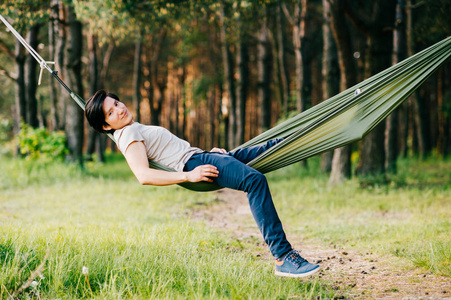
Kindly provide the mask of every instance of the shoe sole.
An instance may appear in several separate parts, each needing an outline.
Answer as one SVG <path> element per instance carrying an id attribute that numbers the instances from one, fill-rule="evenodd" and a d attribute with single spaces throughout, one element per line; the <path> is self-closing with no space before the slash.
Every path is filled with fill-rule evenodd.
<path id="1" fill-rule="evenodd" d="M 278 276 L 284 277 L 299 278 L 310 276 L 314 274 L 320 270 L 320 269 L 319 265 L 318 267 L 308 272 L 307 272 L 300 274 L 287 273 L 276 271 L 275 270 L 275 275 Z"/>

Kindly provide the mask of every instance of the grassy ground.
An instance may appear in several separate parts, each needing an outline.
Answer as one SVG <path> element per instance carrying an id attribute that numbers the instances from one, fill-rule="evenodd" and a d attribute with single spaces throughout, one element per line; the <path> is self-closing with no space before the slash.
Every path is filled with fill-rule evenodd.
<path id="1" fill-rule="evenodd" d="M 224 234 L 213 230 L 198 222 L 192 222 L 186 216 L 187 209 L 201 199 L 214 198 L 214 193 L 195 193 L 176 187 L 144 187 L 139 185 L 121 157 L 109 157 L 110 162 L 104 165 L 88 164 L 84 173 L 73 166 L 56 163 L 31 162 L 3 158 L 0 167 L 0 261 L 2 265 L 0 272 L 0 299 L 8 298 L 23 284 L 38 267 L 48 251 L 48 258 L 41 276 L 35 277 L 36 287 L 28 287 L 22 296 L 68 299 L 88 298 L 107 299 L 121 298 L 168 299 L 188 298 L 203 299 L 235 298 L 268 299 L 296 297 L 307 298 L 331 298 L 335 293 L 316 279 L 304 281 L 284 279 L 273 277 L 273 262 L 253 255 L 253 244 L 242 245 Z M 82 274 L 83 267 L 88 267 L 88 274 Z"/>
<path id="2" fill-rule="evenodd" d="M 354 248 L 382 254 L 388 253 L 411 260 L 416 265 L 428 269 L 435 274 L 451 277 L 451 160 L 439 161 L 432 159 L 425 161 L 411 159 L 402 161 L 398 165 L 398 174 L 390 176 L 389 183 L 369 184 L 370 181 L 351 180 L 344 184 L 331 188 L 327 187 L 328 177 L 318 173 L 317 161 L 310 160 L 310 169 L 288 168 L 269 175 L 273 194 L 278 201 L 277 206 L 289 232 L 302 235 L 308 240 L 313 240 L 320 243 Z"/>
<path id="3" fill-rule="evenodd" d="M 209 299 L 228 298 L 241 299 L 332 298 L 336 296 L 327 284 L 315 278 L 303 281 L 273 277 L 273 263 L 254 254 L 261 251 L 251 242 L 239 243 L 222 232 L 189 220 L 187 211 L 198 202 L 215 202 L 216 193 L 195 193 L 176 187 L 144 187 L 139 185 L 120 156 L 111 156 L 107 165 L 88 164 L 83 172 L 73 166 L 56 163 L 33 162 L 3 158 L 0 170 L 0 298 L 6 298 L 20 288 L 42 261 L 47 251 L 49 257 L 41 276 L 36 277 L 37 288 L 28 287 L 23 295 L 35 296 L 39 293 L 41 298 L 73 299 L 82 297 L 103 299 L 120 298 L 204 298 Z M 353 179 L 342 186 L 327 188 L 327 176 L 317 172 L 317 160 L 309 160 L 308 170 L 295 165 L 268 175 L 276 204 L 287 231 L 312 243 L 350 247 L 382 254 L 391 253 L 406 259 L 437 274 L 451 276 L 451 177 L 451 161 L 431 160 L 423 162 L 412 159 L 400 162 L 398 175 L 392 176 L 390 184 L 363 184 Z M 88 267 L 88 274 L 82 274 L 83 267 Z"/>

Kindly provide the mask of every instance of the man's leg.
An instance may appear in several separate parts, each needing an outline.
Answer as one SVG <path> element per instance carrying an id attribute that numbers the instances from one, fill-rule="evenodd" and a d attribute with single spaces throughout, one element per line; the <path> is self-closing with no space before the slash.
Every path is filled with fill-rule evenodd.
<path id="1" fill-rule="evenodd" d="M 200 165 L 209 164 L 216 166 L 219 172 L 219 177 L 214 178 L 214 183 L 221 186 L 243 191 L 247 193 L 252 214 L 272 254 L 277 259 L 293 249 L 287 240 L 282 225 L 275 208 L 265 176 L 254 169 L 246 165 L 230 155 L 218 153 L 201 153 L 195 155 L 185 164 L 185 170 L 189 171 Z M 250 157 L 249 153 L 257 152 L 255 151 L 249 151 L 246 155 L 242 151 L 243 157 Z"/>
<path id="2" fill-rule="evenodd" d="M 231 156 L 235 158 L 245 164 L 246 164 L 263 153 L 270 148 L 279 143 L 283 141 L 283 139 L 272 139 L 261 145 L 253 146 L 240 149 L 227 153 Z"/>

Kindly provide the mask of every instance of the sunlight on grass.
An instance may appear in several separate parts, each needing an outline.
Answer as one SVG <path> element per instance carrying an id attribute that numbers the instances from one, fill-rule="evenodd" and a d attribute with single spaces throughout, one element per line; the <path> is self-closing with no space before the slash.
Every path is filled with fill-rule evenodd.
<path id="1" fill-rule="evenodd" d="M 0 298 L 7 297 L 22 284 L 42 261 L 45 254 L 49 250 L 49 257 L 41 277 L 35 279 L 37 286 L 27 288 L 26 295 L 65 299 L 91 298 L 102 299 L 120 298 L 173 299 L 191 298 L 202 299 L 240 299 L 333 298 L 335 294 L 325 283 L 315 278 L 303 281 L 278 278 L 273 276 L 273 262 L 255 255 L 261 251 L 254 241 L 238 241 L 201 223 L 189 220 L 190 210 L 198 203 L 214 203 L 218 193 L 193 193 L 177 186 L 165 187 L 140 186 L 121 156 L 108 156 L 107 164 L 87 163 L 83 170 L 72 164 L 4 159 L 0 167 L 0 259 L 3 267 L 0 272 Z M 318 160 L 311 159 L 308 169 L 296 165 L 268 174 L 276 205 L 289 235 L 302 236 L 303 242 L 321 244 L 328 248 L 332 245 L 383 254 L 392 254 L 437 274 L 451 276 L 451 242 L 450 238 L 451 218 L 450 176 L 451 162 L 405 160 L 400 162 L 399 173 L 390 178 L 390 183 L 361 186 L 358 180 L 353 179 L 342 185 L 331 188 L 327 186 L 328 176 L 317 171 Z M 82 274 L 83 267 L 88 267 L 89 275 Z"/>
<path id="2" fill-rule="evenodd" d="M 29 162 L 10 159 L 1 165 L 0 225 L 0 258 L 2 266 L 0 273 L 0 298 L 6 298 L 24 282 L 42 261 L 45 254 L 49 250 L 49 256 L 42 274 L 35 279 L 35 287 L 26 288 L 24 296 L 51 298 L 71 299 L 88 298 L 102 299 L 121 298 L 166 299 L 235 299 L 250 298 L 255 299 L 318 298 L 333 298 L 335 293 L 315 279 L 305 281 L 280 279 L 273 275 L 273 262 L 254 255 L 255 245 L 240 243 L 198 222 L 190 222 L 188 209 L 197 202 L 218 196 L 214 193 L 193 193 L 176 186 L 159 188 L 139 185 L 123 160 L 109 157 L 110 162 L 104 165 L 96 164 L 87 164 L 84 171 L 73 165 L 60 163 Z M 83 272 L 83 267 L 87 268 L 86 278 Z"/>
<path id="3" fill-rule="evenodd" d="M 277 207 L 287 230 L 301 235 L 307 240 L 311 239 L 324 244 L 349 247 L 382 254 L 390 253 L 410 260 L 416 265 L 427 268 L 435 273 L 450 276 L 451 270 L 450 244 L 451 212 L 451 161 L 436 161 L 432 159 L 424 162 L 413 160 L 400 161 L 398 175 L 392 175 L 388 184 L 360 187 L 358 179 L 352 179 L 344 184 L 331 188 L 327 186 L 328 177 L 318 172 L 315 165 L 308 170 L 293 166 L 269 175 L 272 190 Z M 318 163 L 310 159 L 311 164 Z"/>

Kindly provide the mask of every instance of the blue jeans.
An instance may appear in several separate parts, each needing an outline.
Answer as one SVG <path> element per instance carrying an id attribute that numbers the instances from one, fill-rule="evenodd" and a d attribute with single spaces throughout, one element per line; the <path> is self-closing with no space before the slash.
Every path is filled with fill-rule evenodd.
<path id="1" fill-rule="evenodd" d="M 237 150 L 226 154 L 214 152 L 206 152 L 193 155 L 187 162 L 184 169 L 186 171 L 190 171 L 198 166 L 208 164 L 216 166 L 219 172 L 219 176 L 213 179 L 214 183 L 220 186 L 242 191 L 246 192 L 248 197 L 251 211 L 263 237 L 271 252 L 274 257 L 278 258 L 290 251 L 292 248 L 287 239 L 274 205 L 266 178 L 263 174 L 248 166 L 246 164 L 274 145 L 281 141 L 276 139 L 268 141 L 265 145 L 255 146 Z"/>

